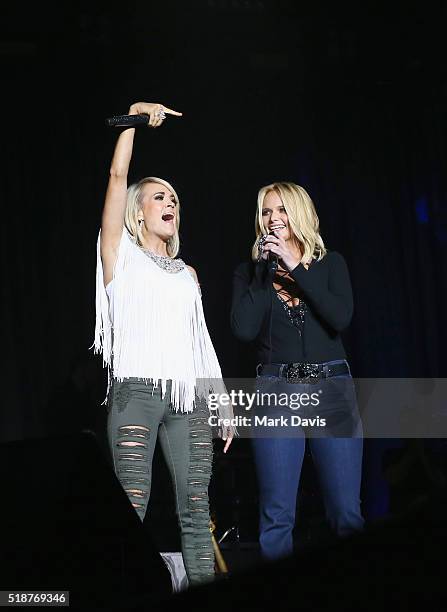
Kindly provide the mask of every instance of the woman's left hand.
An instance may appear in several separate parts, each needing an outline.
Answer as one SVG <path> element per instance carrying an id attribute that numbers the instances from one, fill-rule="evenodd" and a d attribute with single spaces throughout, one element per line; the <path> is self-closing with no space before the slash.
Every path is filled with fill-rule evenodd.
<path id="1" fill-rule="evenodd" d="M 298 257 L 296 253 L 290 251 L 285 240 L 281 236 L 274 233 L 268 235 L 265 240 L 263 248 L 263 251 L 269 253 L 275 253 L 282 262 L 288 271 L 292 271 L 301 261 L 301 253 Z"/>
<path id="2" fill-rule="evenodd" d="M 226 453 L 230 446 L 232 442 L 234 436 L 230 435 L 226 438 L 225 448 L 224 446 L 223 452 Z"/>

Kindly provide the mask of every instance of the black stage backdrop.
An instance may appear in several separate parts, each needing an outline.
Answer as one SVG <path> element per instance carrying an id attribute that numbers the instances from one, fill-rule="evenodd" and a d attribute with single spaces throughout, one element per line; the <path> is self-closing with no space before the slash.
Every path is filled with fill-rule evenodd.
<path id="1" fill-rule="evenodd" d="M 290 180 L 305 186 L 315 201 L 326 246 L 341 252 L 348 261 L 355 293 L 355 316 L 344 338 L 354 376 L 447 376 L 445 361 L 447 292 L 446 87 L 445 39 L 447 8 L 442 0 L 419 3 L 368 2 L 358 4 L 258 0 L 130 1 L 116 9 L 110 2 L 80 3 L 72 14 L 61 8 L 46 11 L 41 5 L 4 10 L 0 51 L 5 109 L 2 118 L 3 156 L 1 254 L 3 349 L 0 438 L 4 441 L 76 430 L 82 427 L 103 428 L 106 376 L 100 356 L 93 356 L 96 239 L 116 132 L 103 124 L 106 117 L 127 112 L 132 101 L 159 101 L 185 114 L 181 119 L 169 118 L 161 130 L 138 129 L 130 180 L 149 175 L 163 176 L 175 185 L 182 203 L 181 256 L 198 270 L 208 324 L 225 376 L 250 376 L 253 372 L 251 351 L 232 338 L 229 322 L 232 272 L 237 263 L 249 257 L 253 237 L 257 189 L 273 180 Z"/>

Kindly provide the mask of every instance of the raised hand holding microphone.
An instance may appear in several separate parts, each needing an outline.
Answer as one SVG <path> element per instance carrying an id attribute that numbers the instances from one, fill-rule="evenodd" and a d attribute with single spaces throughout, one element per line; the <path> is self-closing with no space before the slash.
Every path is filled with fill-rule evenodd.
<path id="1" fill-rule="evenodd" d="M 258 245 L 258 256 L 257 261 L 258 263 L 261 259 L 269 261 L 268 267 L 270 274 L 274 275 L 277 271 L 278 267 L 278 256 L 275 254 L 264 249 L 265 244 L 269 235 L 275 235 L 271 229 L 268 234 L 264 234 L 259 240 Z"/>
<path id="2" fill-rule="evenodd" d="M 130 115 L 139 114 L 144 114 L 149 115 L 148 127 L 157 127 L 161 126 L 166 117 L 167 114 L 177 116 L 182 116 L 182 113 L 171 109 L 161 104 L 157 103 L 138 102 L 131 105 L 129 112 Z"/>
<path id="3" fill-rule="evenodd" d="M 138 102 L 131 105 L 128 115 L 121 115 L 110 117 L 106 120 L 106 124 L 110 127 L 133 128 L 144 125 L 151 127 L 159 127 L 165 119 L 167 114 L 178 116 L 182 116 L 182 113 L 173 110 L 159 103 Z"/>
<path id="4" fill-rule="evenodd" d="M 271 232 L 263 237 L 262 252 L 261 256 L 264 260 L 269 259 L 273 256 L 276 256 L 276 262 L 274 258 L 272 264 L 272 271 L 276 272 L 278 261 L 282 262 L 286 269 L 289 271 L 293 270 L 301 261 L 301 252 L 298 257 L 296 252 L 291 252 L 280 232 L 276 233 L 273 229 Z"/>

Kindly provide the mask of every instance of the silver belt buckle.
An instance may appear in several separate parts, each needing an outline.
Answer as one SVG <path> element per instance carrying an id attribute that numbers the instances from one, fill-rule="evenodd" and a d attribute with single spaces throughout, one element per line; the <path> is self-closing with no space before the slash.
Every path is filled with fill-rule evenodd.
<path id="1" fill-rule="evenodd" d="M 286 378 L 287 382 L 294 384 L 299 383 L 315 383 L 321 378 L 319 370 L 317 364 L 297 363 L 299 364 L 290 364 L 286 369 Z"/>

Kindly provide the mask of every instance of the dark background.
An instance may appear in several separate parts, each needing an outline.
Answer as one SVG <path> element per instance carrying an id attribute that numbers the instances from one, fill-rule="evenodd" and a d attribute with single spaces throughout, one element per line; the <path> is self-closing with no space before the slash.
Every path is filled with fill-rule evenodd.
<path id="1" fill-rule="evenodd" d="M 232 338 L 229 322 L 232 270 L 251 254 L 257 189 L 275 180 L 290 180 L 305 186 L 315 201 L 326 246 L 342 253 L 348 262 L 355 294 L 355 315 L 344 337 L 354 376 L 445 376 L 447 286 L 446 101 L 447 96 L 445 39 L 447 8 L 445 1 L 348 3 L 254 0 L 129 1 L 116 7 L 111 2 L 79 2 L 75 9 L 46 9 L 40 4 L 2 9 L 0 55 L 4 109 L 2 117 L 3 155 L 1 257 L 3 352 L 0 428 L 1 441 L 64 433 L 86 427 L 103 433 L 106 376 L 100 357 L 93 354 L 95 273 L 95 246 L 116 132 L 103 124 L 106 117 L 127 112 L 132 101 L 158 101 L 185 114 L 181 119 L 169 118 L 161 130 L 137 130 L 130 181 L 149 175 L 161 176 L 174 184 L 182 202 L 181 257 L 198 269 L 208 326 L 225 376 L 251 376 L 253 363 L 251 351 Z M 233 443 L 234 458 L 245 456 L 244 440 Z"/>

